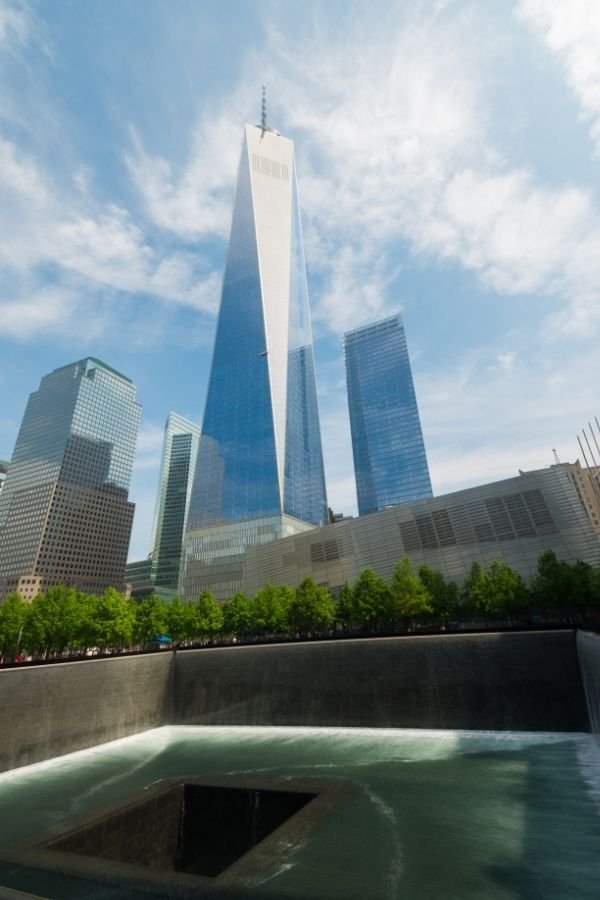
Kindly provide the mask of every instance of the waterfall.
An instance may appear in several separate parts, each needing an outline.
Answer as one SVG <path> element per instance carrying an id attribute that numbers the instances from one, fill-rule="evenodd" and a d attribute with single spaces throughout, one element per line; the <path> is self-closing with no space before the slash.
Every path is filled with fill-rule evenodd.
<path id="1" fill-rule="evenodd" d="M 590 722 L 591 731 L 596 734 L 600 734 L 600 635 L 588 632 L 577 631 L 577 646 L 581 675 L 585 693 Z"/>

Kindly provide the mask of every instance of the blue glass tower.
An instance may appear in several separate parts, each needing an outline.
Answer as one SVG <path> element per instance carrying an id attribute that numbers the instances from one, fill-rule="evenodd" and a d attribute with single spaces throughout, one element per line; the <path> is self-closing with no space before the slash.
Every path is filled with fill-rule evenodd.
<path id="1" fill-rule="evenodd" d="M 207 586 L 221 597 L 230 596 L 239 584 L 244 547 L 326 522 L 327 510 L 307 287 L 292 143 L 265 125 L 246 126 L 238 174 L 236 194 L 209 385 L 187 524 L 179 591 L 188 598 Z"/>
<path id="2" fill-rule="evenodd" d="M 388 506 L 430 497 L 432 490 L 404 330 L 401 317 L 397 316 L 345 333 L 344 338 L 348 397 L 359 515 L 381 510 Z"/>
<path id="3" fill-rule="evenodd" d="M 166 422 L 158 492 L 151 545 L 152 549 L 151 580 L 156 587 L 164 589 L 163 593 L 175 592 L 177 588 L 182 544 L 186 517 L 189 505 L 192 480 L 196 462 L 200 431 L 198 426 L 175 413 L 170 411 Z"/>

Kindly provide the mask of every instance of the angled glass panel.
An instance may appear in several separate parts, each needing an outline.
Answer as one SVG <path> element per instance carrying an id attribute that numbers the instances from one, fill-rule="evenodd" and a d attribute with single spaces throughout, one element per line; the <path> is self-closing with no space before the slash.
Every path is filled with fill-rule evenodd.
<path id="1" fill-rule="evenodd" d="M 327 507 L 312 339 L 306 273 L 295 174 L 292 183 L 292 211 L 289 326 L 285 476 L 285 512 L 303 521 L 317 525 L 327 522 Z"/>
<path id="2" fill-rule="evenodd" d="M 187 528 L 191 529 L 281 512 L 267 357 L 265 353 L 265 332 L 247 147 L 244 141 L 238 176 L 238 182 L 213 359 Z"/>

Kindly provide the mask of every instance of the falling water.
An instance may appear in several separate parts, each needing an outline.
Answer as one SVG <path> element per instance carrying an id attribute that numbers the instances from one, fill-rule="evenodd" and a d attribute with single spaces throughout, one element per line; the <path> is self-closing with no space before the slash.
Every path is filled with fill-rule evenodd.
<path id="1" fill-rule="evenodd" d="M 581 631 L 577 631 L 577 645 L 581 675 L 584 687 L 590 722 L 591 730 L 594 734 L 600 734 L 600 635 Z"/>

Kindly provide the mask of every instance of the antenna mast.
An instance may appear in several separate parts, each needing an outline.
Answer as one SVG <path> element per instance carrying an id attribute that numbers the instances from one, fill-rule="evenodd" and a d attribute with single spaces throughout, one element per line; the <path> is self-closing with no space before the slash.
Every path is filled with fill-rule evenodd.
<path id="1" fill-rule="evenodd" d="M 266 98 L 266 88 L 263 84 L 262 89 L 261 117 L 261 125 L 262 137 L 267 129 L 267 121 Z"/>

